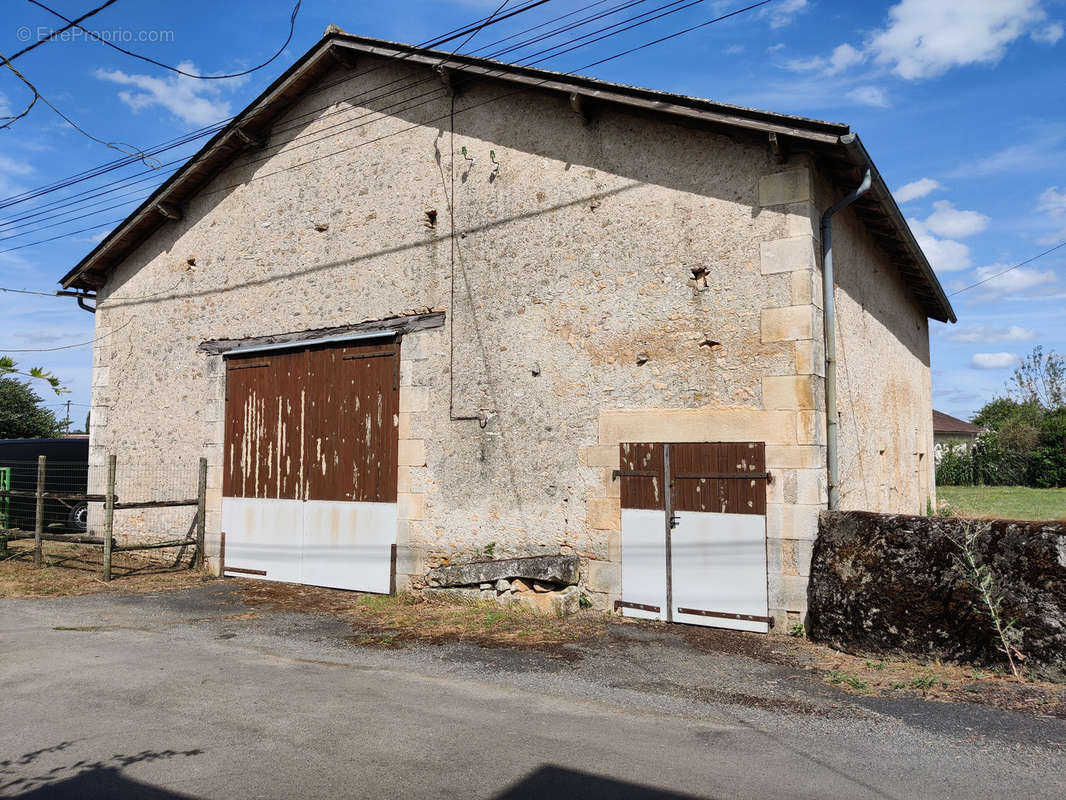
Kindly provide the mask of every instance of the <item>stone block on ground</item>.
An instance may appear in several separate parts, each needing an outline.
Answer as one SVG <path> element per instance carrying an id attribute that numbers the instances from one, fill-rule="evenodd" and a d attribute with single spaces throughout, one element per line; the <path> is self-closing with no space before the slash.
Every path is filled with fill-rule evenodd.
<path id="1" fill-rule="evenodd" d="M 476 585 L 494 582 L 500 579 L 519 578 L 566 585 L 574 584 L 578 581 L 579 559 L 575 556 L 553 555 L 449 565 L 434 568 L 427 576 L 427 582 L 431 585 L 438 585 L 443 587 Z"/>
<path id="2" fill-rule="evenodd" d="M 477 588 L 449 587 L 428 587 L 422 590 L 422 594 L 425 599 L 446 602 L 473 602 L 481 599 L 481 590 Z"/>
<path id="3" fill-rule="evenodd" d="M 531 592 L 507 596 L 509 603 L 517 604 L 539 614 L 546 614 L 558 616 L 564 616 L 575 613 L 580 609 L 580 589 L 576 586 L 570 586 L 561 591 L 541 592 Z"/>

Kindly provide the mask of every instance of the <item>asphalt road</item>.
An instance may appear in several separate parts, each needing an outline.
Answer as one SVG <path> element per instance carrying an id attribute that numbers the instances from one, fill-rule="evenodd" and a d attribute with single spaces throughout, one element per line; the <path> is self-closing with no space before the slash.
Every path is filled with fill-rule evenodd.
<path id="1" fill-rule="evenodd" d="M 0 601 L 0 796 L 35 798 L 683 798 L 1066 798 L 1066 723 L 965 706 L 918 701 L 910 708 L 830 702 L 791 710 L 698 699 L 661 688 L 692 680 L 704 685 L 756 668 L 739 657 L 722 661 L 684 653 L 670 670 L 637 643 L 623 651 L 590 654 L 580 670 L 537 654 L 455 646 L 376 650 L 351 646 L 346 624 L 327 616 L 257 611 L 257 619 L 236 619 L 244 609 L 226 584 L 216 583 L 186 591 L 154 595 Z"/>

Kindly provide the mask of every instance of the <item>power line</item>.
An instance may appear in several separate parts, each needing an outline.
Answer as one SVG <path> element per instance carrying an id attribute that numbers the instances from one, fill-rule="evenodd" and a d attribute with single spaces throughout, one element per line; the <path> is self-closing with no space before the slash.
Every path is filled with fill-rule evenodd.
<path id="1" fill-rule="evenodd" d="M 952 297 L 961 293 L 977 287 L 1039 259 L 1066 246 L 1066 240 L 1040 253 L 1014 265 L 1002 271 L 987 277 L 975 283 L 950 293 L 948 296 Z"/>
<path id="2" fill-rule="evenodd" d="M 107 164 L 86 173 L 75 175 L 72 179 L 56 182 L 50 185 L 9 198 L 6 202 L 0 203 L 0 208 L 33 199 L 38 196 L 56 188 L 62 188 L 71 184 L 108 171 L 112 168 L 118 168 L 133 163 L 133 159 L 125 159 Z M 89 192 L 82 192 L 52 203 L 36 207 L 33 213 L 0 221 L 0 226 L 5 224 L 9 226 L 13 223 L 23 221 L 32 218 L 42 216 L 44 212 L 60 208 L 66 205 L 77 205 L 81 204 L 70 204 L 66 202 L 84 195 L 89 195 L 84 199 L 101 196 L 102 192 L 93 193 L 91 189 Z M 220 123 L 194 132 L 183 139 L 175 139 L 149 151 L 148 155 L 156 155 L 166 150 L 172 149 L 209 133 L 217 132 L 225 123 Z M 587 17 L 569 26 L 549 32 L 546 36 L 553 36 L 568 29 L 574 28 L 622 8 L 633 4 L 633 0 L 595 17 Z M 582 10 L 578 9 L 555 18 L 532 28 L 517 33 L 493 43 L 493 44 L 520 36 L 527 32 L 565 18 L 573 16 Z M 394 57 L 366 71 L 326 85 L 334 85 L 361 77 L 386 66 L 392 61 L 407 57 L 406 55 L 401 57 Z M 459 30 L 458 36 L 466 32 L 472 34 L 492 23 L 498 22 L 499 18 L 495 20 L 490 16 L 473 27 Z M 547 0 L 536 0 L 510 12 L 506 17 L 512 16 L 547 2 Z M 350 100 L 360 99 L 359 97 L 400 82 L 401 78 L 352 96 L 345 99 Z M 321 108 L 314 109 L 291 119 L 296 119 L 314 114 L 331 106 L 325 106 Z M 160 168 L 169 166 L 173 164 L 183 163 L 185 159 L 178 159 L 162 164 Z M 409 85 L 417 85 L 421 83 L 435 82 L 435 78 L 421 80 Z M 275 129 L 275 132 L 283 132 L 297 126 L 292 126 L 289 128 Z M 309 136 L 322 134 L 322 129 L 306 135 Z M 128 179 L 122 180 L 103 185 L 108 186 L 121 183 Z M 584 8 L 588 8 L 602 4 L 603 0 L 598 2 Z M 383 94 L 371 99 L 369 103 L 384 96 Z M 446 41 L 453 36 L 448 36 L 442 39 L 436 41 Z M 524 45 L 533 39 L 520 43 L 516 47 Z M 314 91 L 321 91 L 324 87 L 320 86 Z M 151 180 L 155 177 L 150 175 L 146 180 Z M 131 183 L 140 183 L 144 180 L 138 180 Z M 643 2 L 646 0 L 635 0 L 635 2 Z M 368 116 L 378 112 L 371 112 Z M 342 111 L 332 113 L 341 113 Z M 498 51 L 501 53 L 506 51 Z"/>
<path id="3" fill-rule="evenodd" d="M 446 120 L 450 116 L 446 114 L 442 116 L 437 117 L 417 123 L 394 133 L 363 142 L 359 144 L 317 157 L 301 163 L 281 168 L 272 172 L 251 177 L 241 183 L 258 180 L 312 163 L 355 149 L 362 146 L 372 144 L 383 139 L 396 134 L 419 127 Z M 276 154 L 270 153 L 265 153 L 260 156 L 248 159 L 239 163 L 226 167 L 219 171 L 218 176 L 235 169 L 244 168 L 248 167 L 260 162 L 270 160 Z M 762 1 L 730 13 L 716 17 L 696 27 L 701 27 L 718 22 L 749 10 L 765 5 L 774 0 L 762 0 Z M 306 141 L 301 144 L 294 147 L 289 147 L 287 152 L 338 136 L 349 131 L 361 126 L 357 125 L 352 125 L 335 132 L 310 141 Z M 443 89 L 424 93 L 408 100 L 414 100 L 428 96 L 430 98 L 413 106 L 408 106 L 403 110 L 408 111 L 413 109 L 433 102 L 440 95 L 444 93 Z M 266 150 L 284 147 L 288 146 L 294 141 L 319 134 L 321 130 L 312 132 L 303 136 L 293 137 L 277 145 L 267 146 Z M 581 66 L 565 73 L 557 73 L 560 75 L 570 75 L 577 71 L 589 68 L 590 66 L 608 61 L 618 57 L 623 54 L 616 54 L 590 64 Z M 395 103 L 382 109 L 375 110 L 365 113 L 361 117 L 357 117 L 355 121 L 365 118 L 374 114 L 382 114 L 382 118 L 385 118 L 385 112 L 407 101 L 401 101 L 401 103 Z M 485 104 L 493 102 L 512 96 L 519 92 L 511 92 L 494 99 L 462 109 L 460 113 L 471 110 Z M 652 18 L 628 27 L 623 30 L 618 30 L 604 36 L 599 37 L 596 41 L 611 36 L 619 34 L 627 30 L 647 24 L 653 20 Z M 203 195 L 213 194 L 222 191 L 227 191 L 234 188 L 237 184 L 203 192 Z M 647 13 L 654 13 L 655 11 L 677 5 L 678 0 L 676 0 Z M 691 29 L 685 29 L 685 30 L 667 37 L 662 37 L 662 40 L 668 39 L 686 32 Z M 331 127 L 336 127 L 354 121 L 352 120 L 346 120 Z M 479 77 L 492 77 L 493 73 L 490 70 Z M 498 71 L 501 75 L 505 72 L 508 65 L 504 65 Z M 550 78 L 546 78 L 540 83 L 555 79 L 558 74 L 554 74 Z M 708 0 L 693 0 L 689 5 L 705 2 Z M 613 27 L 617 27 L 617 24 L 604 28 L 600 31 Z"/>
<path id="4" fill-rule="evenodd" d="M 135 156 L 149 165 L 150 160 L 140 149 L 123 142 L 113 141 L 109 142 L 93 135 L 77 124 L 54 104 L 41 94 L 34 84 L 27 79 L 7 58 L 0 54 L 0 58 L 5 66 L 31 90 L 33 97 L 27 107 L 17 115 L 3 117 L 9 121 L 0 125 L 0 129 L 8 128 L 16 121 L 26 116 L 39 100 L 46 105 L 69 125 L 88 139 L 131 156 Z"/>
<path id="5" fill-rule="evenodd" d="M 762 0 L 764 2 L 756 3 L 728 14 L 722 15 L 713 19 L 695 26 L 691 26 L 681 31 L 676 32 L 665 37 L 661 37 L 655 40 L 613 55 L 576 69 L 587 69 L 587 68 L 622 56 L 636 50 L 641 49 L 666 40 L 674 38 L 695 29 L 704 27 L 714 23 L 759 7 L 766 4 L 772 0 Z M 279 148 L 288 145 L 295 140 L 315 136 L 319 137 L 312 141 L 306 142 L 302 145 L 296 145 L 300 147 L 337 136 L 357 126 L 351 125 L 350 126 L 334 133 L 322 136 L 323 131 L 320 129 L 298 137 L 294 137 L 269 149 Z M 440 94 L 441 90 L 424 93 L 413 98 L 408 98 L 397 103 L 394 103 L 384 109 L 380 109 L 368 112 L 355 119 L 360 119 L 377 114 L 382 114 L 382 119 L 386 118 L 385 111 L 395 107 L 427 95 L 433 95 Z M 297 168 L 306 164 L 315 162 L 324 158 L 325 158 L 345 152 L 353 148 L 344 148 L 342 150 L 313 159 L 309 161 L 283 168 L 264 175 L 254 177 L 248 180 L 256 180 L 260 178 L 264 178 L 276 174 L 281 171 L 286 171 Z M 246 167 L 270 158 L 274 156 L 268 154 L 257 158 L 250 159 L 222 170 L 222 172 L 242 167 Z M 605 36 L 600 36 L 597 41 L 612 35 L 616 35 L 623 32 L 623 30 L 628 30 L 647 23 L 662 16 L 666 15 L 661 13 L 656 16 L 653 16 L 652 19 L 643 19 L 643 21 L 635 24 L 630 24 L 622 30 L 615 30 Z M 679 4 L 676 0 L 672 3 L 669 3 L 643 15 L 640 15 L 641 18 L 655 14 L 656 11 L 661 11 L 664 9 L 672 9 L 666 12 L 667 14 L 680 9 L 673 9 L 671 8 Z M 620 23 L 616 23 L 600 30 L 579 38 L 587 38 L 591 35 L 594 35 L 603 31 L 608 31 L 619 26 L 638 18 L 631 18 Z M 85 230 L 95 230 L 106 226 L 115 224 L 121 220 L 114 221 L 116 222 L 101 223 L 90 228 L 79 231 L 75 231 L 64 235 L 73 235 L 77 233 L 85 232 Z M 63 238 L 63 236 L 58 236 L 36 242 L 29 243 L 16 248 L 10 248 L 10 250 L 19 249 L 37 244 L 41 244 L 53 241 L 59 238 Z M 408 107 L 408 110 L 433 101 L 428 99 L 427 101 Z M 347 125 L 355 120 L 349 119 L 338 124 L 341 125 Z M 434 120 L 429 120 L 420 124 L 428 124 L 431 122 L 439 121 L 444 118 L 439 118 Z M 555 46 L 556 48 L 563 47 L 569 44 L 569 42 L 565 42 Z M 577 26 L 585 23 L 590 18 L 586 18 L 586 20 L 580 21 L 574 25 Z M 369 144 L 379 140 L 384 137 L 379 137 L 379 138 L 363 144 Z M 410 85 L 416 85 L 425 81 L 418 81 Z M 389 93 L 395 95 L 399 89 Z M 605 13 L 611 13 L 617 9 L 613 9 Z M 567 52 L 576 48 L 570 47 Z M 497 100 L 510 95 L 505 95 Z M 695 3 L 690 3 L 687 5 L 692 5 Z M 623 4 L 623 6 L 630 5 L 628 4 Z M 226 187 L 226 189 L 233 188 L 231 187 Z M 436 79 L 427 79 L 431 81 Z M 414 125 L 413 127 L 418 127 L 418 125 Z M 537 27 L 543 27 L 543 23 L 542 25 Z M 9 252 L 7 251 L 0 251 L 1 252 Z M 375 67 L 376 69 L 380 67 Z M 396 81 L 391 82 L 395 83 Z M 567 16 L 571 15 L 563 15 Z M 335 127 L 339 126 L 331 126 Z"/>
<path id="6" fill-rule="evenodd" d="M 94 40 L 103 44 L 126 55 L 154 65 L 186 77 L 203 80 L 216 80 L 236 78 L 250 74 L 267 66 L 279 57 L 292 40 L 294 34 L 296 19 L 301 6 L 301 0 L 297 0 L 290 15 L 290 29 L 284 42 L 268 60 L 254 67 L 239 72 L 219 75 L 203 75 L 192 73 L 164 63 L 152 58 L 121 47 L 79 24 L 81 19 L 73 21 L 37 0 L 27 0 L 31 3 L 68 23 L 67 28 L 74 26 L 88 35 Z"/>
<path id="7" fill-rule="evenodd" d="M 7 353 L 34 353 L 53 352 L 77 348 L 93 344 L 109 337 L 122 330 L 131 324 L 134 318 L 132 318 L 121 326 L 103 335 L 84 342 L 47 348 L 29 349 L 12 349 L 0 348 L 0 352 Z"/>
<path id="8" fill-rule="evenodd" d="M 3 287 L 0 287 L 0 292 L 16 293 L 20 294 L 44 296 L 49 297 L 57 297 L 54 293 L 36 291 Z"/>
<path id="9" fill-rule="evenodd" d="M 47 37 L 42 38 L 19 51 L 6 60 L 13 61 L 18 58 L 75 26 L 81 28 L 79 23 L 105 9 L 116 2 L 118 0 L 108 0 L 106 2 L 94 9 L 73 20 L 69 20 L 63 18 L 68 24 L 61 28 L 53 30 Z"/>
<path id="10" fill-rule="evenodd" d="M 0 203 L 1 208 L 35 199 L 41 195 L 128 165 L 142 159 L 134 156 L 129 159 L 120 159 L 47 185 L 4 199 Z M 463 26 L 453 29 L 442 36 L 418 45 L 419 48 L 433 48 L 464 35 L 523 13 L 550 1 L 548 0 L 528 0 L 525 4 L 498 18 L 487 17 L 477 21 L 471 26 Z M 231 117 L 157 146 L 149 155 L 154 155 L 217 132 L 234 118 Z M 387 61 L 368 71 L 347 77 L 338 81 L 321 85 L 310 91 L 309 94 L 325 90 L 335 85 L 359 78 L 387 65 Z M 404 59 L 406 55 L 389 59 L 389 61 Z"/>

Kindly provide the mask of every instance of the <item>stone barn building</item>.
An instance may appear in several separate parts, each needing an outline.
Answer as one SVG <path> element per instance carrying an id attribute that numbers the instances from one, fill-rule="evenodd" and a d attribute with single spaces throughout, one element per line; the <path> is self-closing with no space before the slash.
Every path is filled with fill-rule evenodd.
<path id="1" fill-rule="evenodd" d="M 934 498 L 928 318 L 955 321 L 952 308 L 867 152 L 847 126 L 347 35 L 334 28 L 199 151 L 62 279 L 62 285 L 96 300 L 90 462 L 99 488 L 107 453 L 138 463 L 208 459 L 207 561 L 217 572 L 223 539 L 225 573 L 381 592 L 425 585 L 427 571 L 440 564 L 559 554 L 577 558 L 579 590 L 596 606 L 639 616 L 765 631 L 803 618 L 810 553 L 831 477 L 838 507 L 920 514 Z M 822 214 L 863 184 L 864 193 L 831 219 L 835 291 L 823 300 Z"/>

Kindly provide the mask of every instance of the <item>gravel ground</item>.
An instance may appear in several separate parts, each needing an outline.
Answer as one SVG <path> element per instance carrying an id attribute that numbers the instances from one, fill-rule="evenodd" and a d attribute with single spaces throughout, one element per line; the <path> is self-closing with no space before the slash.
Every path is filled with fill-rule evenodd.
<path id="1" fill-rule="evenodd" d="M 458 643 L 408 644 L 399 649 L 352 645 L 352 620 L 332 614 L 276 610 L 246 604 L 239 585 L 228 580 L 167 593 L 0 600 L 0 669 L 5 681 L 5 725 L 1 727 L 0 795 L 24 797 L 540 797 L 547 795 L 599 797 L 1029 797 L 1066 797 L 1066 722 L 971 704 L 848 694 L 789 662 L 787 638 L 742 637 L 734 652 L 751 647 L 760 657 L 693 646 L 682 626 L 616 625 L 597 643 L 567 643 L 554 651 Z"/>

